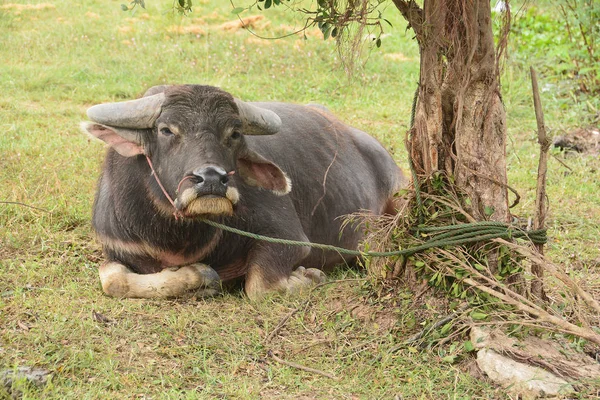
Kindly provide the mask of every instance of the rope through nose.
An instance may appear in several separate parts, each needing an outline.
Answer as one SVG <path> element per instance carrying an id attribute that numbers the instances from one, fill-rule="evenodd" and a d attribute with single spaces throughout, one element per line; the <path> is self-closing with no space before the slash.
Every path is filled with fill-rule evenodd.
<path id="1" fill-rule="evenodd" d="M 163 193 L 174 209 L 174 213 L 173 214 L 176 220 L 177 220 L 181 217 L 183 220 L 184 216 L 177 208 L 173 200 L 168 193 L 162 184 L 158 176 L 148 155 L 145 155 L 146 158 L 149 166 L 156 181 L 161 189 Z"/>
<path id="2" fill-rule="evenodd" d="M 183 179 L 182 178 L 178 185 L 176 194 L 179 194 L 181 185 L 182 185 L 185 180 L 191 179 L 194 177 L 190 175 L 186 175 Z"/>

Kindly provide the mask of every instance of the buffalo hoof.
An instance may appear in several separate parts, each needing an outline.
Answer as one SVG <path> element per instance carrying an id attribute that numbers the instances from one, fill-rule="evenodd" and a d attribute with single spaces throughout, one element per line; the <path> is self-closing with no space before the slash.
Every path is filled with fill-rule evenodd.
<path id="1" fill-rule="evenodd" d="M 203 264 L 193 264 L 175 269 L 166 269 L 156 274 L 137 274 L 119 262 L 109 262 L 102 265 L 99 270 L 101 282 L 104 292 L 111 297 L 126 298 L 164 298 L 181 296 L 193 290 L 202 297 L 213 296 L 221 292 L 221 288 L 219 276 L 212 268 Z"/>
<path id="2" fill-rule="evenodd" d="M 324 272 L 318 269 L 312 268 L 306 268 L 301 266 L 294 270 L 288 279 L 286 287 L 284 288 L 286 292 L 291 293 L 297 292 L 307 288 L 326 281 L 326 276 Z"/>
<path id="3" fill-rule="evenodd" d="M 194 292 L 194 294 L 203 297 L 212 297 L 222 293 L 222 287 L 220 278 L 217 272 L 206 264 L 193 264 L 189 266 L 195 269 L 196 282 L 200 284 Z"/>

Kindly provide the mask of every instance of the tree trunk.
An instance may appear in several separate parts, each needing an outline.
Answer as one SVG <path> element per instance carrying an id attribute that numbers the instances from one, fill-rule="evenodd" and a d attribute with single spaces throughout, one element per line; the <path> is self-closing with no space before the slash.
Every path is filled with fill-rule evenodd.
<path id="1" fill-rule="evenodd" d="M 419 91 L 414 125 L 409 137 L 409 152 L 418 175 L 427 177 L 438 171 L 443 171 L 455 179 L 455 183 L 471 200 L 463 206 L 478 220 L 491 219 L 503 222 L 510 222 L 506 169 L 506 128 L 505 111 L 500 98 L 497 63 L 491 21 L 490 0 L 465 0 L 459 1 L 425 0 L 422 10 L 414 1 L 394 0 L 395 5 L 409 22 L 416 35 L 421 54 Z"/>

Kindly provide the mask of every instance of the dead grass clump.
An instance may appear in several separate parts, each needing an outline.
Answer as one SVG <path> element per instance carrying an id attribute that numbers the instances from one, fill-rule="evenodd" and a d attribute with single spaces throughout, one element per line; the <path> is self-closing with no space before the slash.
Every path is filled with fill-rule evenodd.
<path id="1" fill-rule="evenodd" d="M 12 10 L 20 12 L 20 11 L 31 10 L 55 9 L 57 7 L 53 4 L 49 3 L 29 4 L 25 4 L 9 3 L 1 6 L 0 7 L 2 9 Z"/>
<path id="2" fill-rule="evenodd" d="M 206 31 L 204 27 L 197 25 L 192 25 L 184 26 L 179 25 L 175 26 L 172 26 L 167 28 L 168 33 L 183 35 L 189 34 L 196 35 L 205 35 Z"/>
<path id="3" fill-rule="evenodd" d="M 416 61 L 412 58 L 408 57 L 402 53 L 387 53 L 383 56 L 387 59 L 389 59 L 393 61 L 406 62 L 412 62 Z"/>
<path id="4" fill-rule="evenodd" d="M 227 22 L 218 27 L 222 30 L 231 32 L 235 32 L 241 29 L 246 29 L 250 28 L 255 29 L 263 29 L 271 22 L 267 21 L 263 21 L 265 16 L 261 15 L 254 15 Z M 263 22 L 259 24 L 262 20 Z"/>

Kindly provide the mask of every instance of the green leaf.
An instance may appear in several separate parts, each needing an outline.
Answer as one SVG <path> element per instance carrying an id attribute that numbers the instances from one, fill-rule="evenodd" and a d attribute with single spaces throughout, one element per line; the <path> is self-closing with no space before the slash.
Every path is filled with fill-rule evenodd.
<path id="1" fill-rule="evenodd" d="M 445 324 L 440 331 L 441 334 L 444 335 L 448 333 L 452 327 L 453 326 L 453 322 L 449 322 Z"/>
<path id="2" fill-rule="evenodd" d="M 484 208 L 484 212 L 486 216 L 491 216 L 494 212 L 495 211 L 494 207 L 489 206 L 485 206 Z"/>
<path id="3" fill-rule="evenodd" d="M 181 8 L 184 8 L 185 4 L 185 0 L 178 0 L 178 3 Z"/>
<path id="4" fill-rule="evenodd" d="M 425 266 L 425 263 L 422 261 L 416 261 L 415 264 L 416 267 L 421 267 Z"/>
<path id="5" fill-rule="evenodd" d="M 269 9 L 270 8 L 272 4 L 272 0 L 265 0 L 264 8 L 267 9 Z"/>
<path id="6" fill-rule="evenodd" d="M 452 286 L 451 291 L 452 295 L 456 297 L 458 297 L 460 295 L 461 289 L 459 285 L 455 283 Z"/>
<path id="7" fill-rule="evenodd" d="M 242 7 L 241 7 L 237 7 L 235 8 L 230 12 L 233 14 L 239 14 L 247 9 Z"/>
<path id="8" fill-rule="evenodd" d="M 121 4 L 121 9 L 124 11 L 128 11 L 129 9 L 127 5 L 123 4 Z"/>
<path id="9" fill-rule="evenodd" d="M 379 48 L 381 47 L 381 39 L 379 38 L 377 38 L 376 43 L 376 47 Z"/>
<path id="10" fill-rule="evenodd" d="M 457 357 L 453 355 L 449 355 L 442 358 L 442 361 L 452 364 L 456 362 Z"/>
<path id="11" fill-rule="evenodd" d="M 470 317 L 474 320 L 483 320 L 487 319 L 489 315 L 485 313 L 477 311 L 473 311 L 472 313 L 471 311 Z"/>
<path id="12" fill-rule="evenodd" d="M 464 347 L 467 352 L 471 352 L 475 350 L 475 347 L 471 341 L 469 340 L 464 342 Z"/>
<path id="13" fill-rule="evenodd" d="M 322 31 L 324 36 L 324 40 L 326 40 L 329 38 L 332 28 L 332 26 L 327 23 L 324 23 L 322 27 Z"/>

